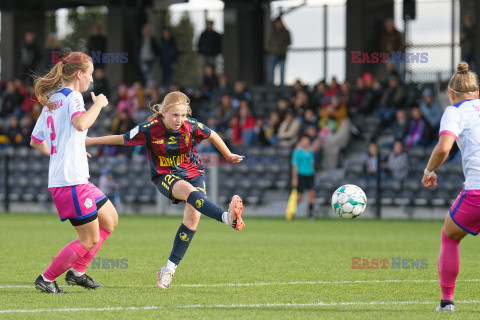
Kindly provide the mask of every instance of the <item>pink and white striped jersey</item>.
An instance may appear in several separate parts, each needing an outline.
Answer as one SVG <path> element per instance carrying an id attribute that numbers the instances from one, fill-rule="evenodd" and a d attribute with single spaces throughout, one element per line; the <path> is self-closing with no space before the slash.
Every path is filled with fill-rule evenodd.
<path id="1" fill-rule="evenodd" d="M 86 153 L 85 141 L 87 134 L 87 130 L 81 132 L 76 130 L 72 123 L 73 116 L 86 112 L 82 95 L 77 91 L 65 87 L 52 95 L 50 99 L 56 106 L 51 110 L 44 106 L 32 133 L 31 138 L 35 141 L 39 143 L 46 141 L 50 151 L 48 187 L 58 187 L 69 186 L 88 183 L 89 173 L 88 163 Z"/>
<path id="2" fill-rule="evenodd" d="M 465 180 L 464 186 L 466 190 L 480 190 L 480 103 L 480 99 L 467 99 L 446 108 L 442 116 L 439 135 L 444 134 L 449 134 L 455 138 L 462 155 L 462 163 Z"/>

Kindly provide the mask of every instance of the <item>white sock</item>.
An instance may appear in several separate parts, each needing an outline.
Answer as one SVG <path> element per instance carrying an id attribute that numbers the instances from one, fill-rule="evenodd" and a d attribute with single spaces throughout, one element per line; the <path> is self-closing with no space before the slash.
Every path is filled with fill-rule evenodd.
<path id="1" fill-rule="evenodd" d="M 47 279 L 42 275 L 43 280 L 48 282 L 52 282 L 52 280 Z"/>
<path id="2" fill-rule="evenodd" d="M 228 212 L 224 212 L 222 216 L 222 220 L 225 224 L 230 225 L 228 222 Z"/>
<path id="3" fill-rule="evenodd" d="M 84 273 L 85 272 L 80 272 L 76 270 L 73 268 L 70 269 L 76 277 L 79 277 L 83 275 Z"/>
<path id="4" fill-rule="evenodd" d="M 167 269 L 171 271 L 175 272 L 175 271 L 177 267 L 177 265 L 173 262 L 169 260 L 168 261 L 166 266 L 166 270 Z"/>

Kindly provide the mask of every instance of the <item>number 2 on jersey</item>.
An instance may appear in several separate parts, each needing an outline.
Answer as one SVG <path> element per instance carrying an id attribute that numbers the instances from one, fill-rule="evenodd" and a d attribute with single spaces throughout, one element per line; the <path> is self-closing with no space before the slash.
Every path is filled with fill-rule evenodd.
<path id="1" fill-rule="evenodd" d="M 50 134 L 51 146 L 50 155 L 57 153 L 57 150 L 55 144 L 54 146 L 54 141 L 56 138 L 54 123 L 52 114 L 47 117 L 47 127 L 49 127 L 52 131 Z"/>

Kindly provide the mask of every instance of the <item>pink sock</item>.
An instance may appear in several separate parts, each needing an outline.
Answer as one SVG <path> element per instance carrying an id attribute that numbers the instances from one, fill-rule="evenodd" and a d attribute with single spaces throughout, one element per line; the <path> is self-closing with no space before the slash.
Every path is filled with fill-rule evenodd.
<path id="1" fill-rule="evenodd" d="M 441 243 L 440 254 L 438 260 L 438 271 L 442 293 L 442 300 L 453 300 L 456 281 L 457 276 L 459 271 L 459 248 L 460 240 L 457 240 L 449 238 L 444 234 L 444 230 L 442 227 L 441 238 Z"/>
<path id="2" fill-rule="evenodd" d="M 99 242 L 82 257 L 80 257 L 75 261 L 73 262 L 72 267 L 74 269 L 79 272 L 80 272 L 84 273 L 87 268 L 88 265 L 99 250 L 107 238 L 110 236 L 111 232 L 105 229 L 100 226 L 99 229 L 100 236 L 99 237 Z"/>
<path id="3" fill-rule="evenodd" d="M 53 281 L 71 267 L 72 263 L 77 259 L 86 255 L 88 251 L 77 239 L 63 248 L 53 260 L 52 262 L 43 274 L 44 278 L 48 280 Z"/>

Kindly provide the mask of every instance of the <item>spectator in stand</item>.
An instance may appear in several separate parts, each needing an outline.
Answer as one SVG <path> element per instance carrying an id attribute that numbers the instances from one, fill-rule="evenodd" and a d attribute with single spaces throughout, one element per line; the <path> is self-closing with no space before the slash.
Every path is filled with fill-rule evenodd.
<path id="1" fill-rule="evenodd" d="M 162 84 L 164 88 L 169 88 L 173 82 L 179 53 L 176 39 L 169 27 L 163 27 L 161 32 L 160 49 L 160 53 L 162 73 Z"/>
<path id="2" fill-rule="evenodd" d="M 156 57 L 160 54 L 160 49 L 156 39 L 151 33 L 151 29 L 149 25 L 144 25 L 142 29 L 142 36 L 136 45 L 138 53 L 137 55 L 139 64 L 143 77 L 144 83 L 147 85 L 153 81 L 153 77 Z"/>
<path id="3" fill-rule="evenodd" d="M 269 54 L 268 77 L 268 83 L 273 85 L 274 83 L 275 68 L 278 66 L 280 70 L 280 85 L 283 86 L 284 84 L 285 66 L 286 55 L 289 47 L 292 43 L 290 33 L 285 27 L 281 18 L 282 17 L 277 17 L 274 22 L 269 36 L 267 42 L 267 51 Z"/>
<path id="4" fill-rule="evenodd" d="M 266 128 L 265 132 L 265 136 L 269 142 L 269 144 L 274 146 L 278 145 L 279 141 L 278 140 L 278 133 L 280 125 L 280 117 L 278 112 L 277 111 L 273 111 L 272 113 L 271 111 L 269 118 Z"/>
<path id="5" fill-rule="evenodd" d="M 365 92 L 359 106 L 359 110 L 360 114 L 370 114 L 376 109 L 382 95 L 382 87 L 374 77 L 370 73 L 366 72 L 362 75 L 362 79 L 364 84 Z"/>
<path id="6" fill-rule="evenodd" d="M 277 137 L 279 141 L 279 145 L 282 147 L 286 147 L 290 148 L 294 147 L 298 140 L 300 135 L 301 125 L 301 121 L 296 117 L 293 109 L 289 107 L 286 111 L 285 118 L 281 123 L 278 130 Z"/>
<path id="7" fill-rule="evenodd" d="M 384 167 L 387 171 L 389 177 L 401 182 L 408 176 L 409 172 L 409 162 L 407 153 L 405 151 L 402 141 L 398 140 L 394 142 L 393 151 L 389 156 L 387 162 Z"/>
<path id="8" fill-rule="evenodd" d="M 87 46 L 88 54 L 93 58 L 94 70 L 105 68 L 105 64 L 102 61 L 102 54 L 107 52 L 107 39 L 102 33 L 101 25 L 95 24 L 92 29 L 92 33 L 88 39 Z"/>
<path id="9" fill-rule="evenodd" d="M 118 100 L 116 105 L 116 109 L 117 115 L 123 111 L 127 111 L 131 118 L 134 116 L 139 108 L 139 104 L 138 99 L 136 95 L 135 89 L 126 87 L 126 84 L 121 84 L 118 88 L 117 92 Z"/>
<path id="10" fill-rule="evenodd" d="M 271 145 L 270 144 L 268 133 L 268 129 L 269 129 L 268 125 L 265 121 L 264 115 L 260 115 L 256 117 L 256 121 L 255 126 L 253 130 L 254 131 L 254 135 L 256 138 L 256 142 L 255 144 L 260 147 L 263 147 Z"/>
<path id="11" fill-rule="evenodd" d="M 36 122 L 41 114 L 43 108 L 38 101 L 35 101 L 32 107 L 32 109 L 31 114 L 34 122 Z"/>
<path id="12" fill-rule="evenodd" d="M 291 94 L 291 103 L 293 103 L 296 97 L 298 92 L 302 91 L 306 92 L 308 90 L 307 86 L 306 86 L 302 83 L 300 79 L 297 79 L 293 85 L 293 91 Z"/>
<path id="13" fill-rule="evenodd" d="M 250 146 L 255 144 L 256 138 L 254 132 L 255 123 L 255 119 L 252 114 L 249 103 L 248 99 L 241 99 L 239 108 L 238 115 L 232 119 L 232 144 L 237 145 Z"/>
<path id="14" fill-rule="evenodd" d="M 422 117 L 422 114 L 419 107 L 416 106 L 411 109 L 411 118 L 408 135 L 405 139 L 405 144 L 407 149 L 411 149 L 412 147 L 421 146 L 425 145 L 426 143 L 424 136 L 425 136 L 425 122 Z"/>
<path id="15" fill-rule="evenodd" d="M 28 87 L 30 88 L 26 88 L 27 92 L 23 99 L 23 101 L 21 105 L 20 106 L 20 111 L 22 115 L 27 115 L 31 113 L 33 109 L 33 105 L 38 101 L 34 93 L 34 91 L 33 87 Z"/>
<path id="16" fill-rule="evenodd" d="M 102 170 L 101 175 L 99 179 L 99 187 L 115 206 L 121 212 L 120 208 L 122 207 L 120 193 L 121 187 L 120 183 L 115 180 L 113 172 L 110 168 L 106 168 Z"/>
<path id="17" fill-rule="evenodd" d="M 33 83 L 32 73 L 36 73 L 38 65 L 41 61 L 41 56 L 42 54 L 40 46 L 36 43 L 35 38 L 35 34 L 32 32 L 26 32 L 24 36 L 24 41 L 20 44 L 19 49 L 18 55 L 19 59 L 19 75 L 22 81 L 30 87 Z"/>
<path id="18" fill-rule="evenodd" d="M 144 119 L 147 118 L 151 111 L 149 108 L 148 102 L 146 98 L 146 93 L 142 84 L 140 81 L 135 81 L 132 85 L 132 89 L 134 90 L 135 94 L 135 98 L 137 99 L 138 103 L 138 108 L 136 112 L 137 113 L 142 112 L 140 111 L 148 109 L 147 112 L 149 114 L 144 116 Z"/>
<path id="19" fill-rule="evenodd" d="M 400 75 L 400 80 L 401 78 L 403 82 L 404 62 L 402 61 L 394 61 L 391 56 L 393 52 L 398 52 L 405 53 L 405 45 L 404 38 L 403 34 L 398 31 L 395 26 L 393 18 L 387 18 L 384 22 L 384 28 L 380 36 L 380 42 L 379 44 L 380 48 L 380 52 L 384 53 L 388 53 L 390 57 L 388 61 L 394 64 L 395 68 Z"/>
<path id="20" fill-rule="evenodd" d="M 476 45 L 476 35 L 475 26 L 472 14 L 466 14 L 464 17 L 464 23 L 461 29 L 460 39 L 461 55 L 461 59 L 469 64 L 471 70 L 475 70 L 476 60 L 476 55 L 475 51 Z"/>
<path id="21" fill-rule="evenodd" d="M 304 129 L 309 126 L 313 126 L 313 127 L 317 128 L 317 118 L 313 110 L 311 109 L 306 109 L 304 115 L 302 119 L 302 129 Z"/>
<path id="22" fill-rule="evenodd" d="M 217 112 L 216 117 L 218 120 L 218 131 L 221 132 L 225 133 L 227 131 L 229 124 L 233 118 L 235 114 L 235 112 L 231 105 L 232 101 L 232 99 L 230 95 L 226 94 L 224 95 L 223 95 L 221 99 L 221 103 L 220 107 Z"/>
<path id="23" fill-rule="evenodd" d="M 372 141 L 369 145 L 367 153 L 365 157 L 364 163 L 364 167 L 365 177 L 368 181 L 376 181 L 377 177 L 378 168 L 382 166 L 385 161 L 381 155 L 380 164 L 378 162 L 378 158 L 379 150 L 378 146 L 376 142 Z M 383 180 L 385 173 L 383 169 L 380 170 L 381 177 Z"/>
<path id="24" fill-rule="evenodd" d="M 340 102 L 343 105 L 348 106 L 346 107 L 350 106 L 353 100 L 353 94 L 351 90 L 351 85 L 349 81 L 347 80 L 345 80 L 340 86 L 339 96 Z"/>
<path id="25" fill-rule="evenodd" d="M 407 112 L 403 109 L 398 109 L 396 112 L 396 119 L 392 125 L 391 127 L 392 131 L 393 139 L 390 144 L 389 146 L 392 147 L 395 140 L 396 141 L 397 140 L 404 141 L 407 136 L 409 132 L 410 126 L 410 124 L 407 117 Z"/>
<path id="26" fill-rule="evenodd" d="M 297 91 L 295 98 L 293 102 L 293 106 L 295 114 L 299 116 L 303 116 L 305 111 L 306 110 L 310 108 L 309 98 L 308 94 L 304 91 Z"/>
<path id="27" fill-rule="evenodd" d="M 326 102 L 325 99 L 326 85 L 324 80 L 322 80 L 315 85 L 312 97 L 312 105 L 315 105 L 313 106 L 318 107 Z"/>
<path id="28" fill-rule="evenodd" d="M 35 125 L 33 118 L 31 114 L 26 114 L 24 118 L 22 119 L 21 128 L 21 132 L 22 138 L 21 145 L 25 146 L 29 146 L 32 132 Z"/>
<path id="29" fill-rule="evenodd" d="M 216 91 L 219 85 L 217 75 L 216 77 L 215 71 L 213 67 L 213 65 L 208 64 L 204 66 L 203 80 L 202 83 L 200 90 L 200 98 L 210 99 L 212 96 L 214 91 Z"/>
<path id="30" fill-rule="evenodd" d="M 133 129 L 136 125 L 131 116 L 127 110 L 120 110 L 117 114 L 113 121 L 108 134 L 123 134 Z M 131 153 L 129 148 L 125 148 L 124 146 L 114 145 L 99 145 L 99 156 L 105 155 L 114 156 L 120 156 L 124 158 L 130 156 Z"/>
<path id="31" fill-rule="evenodd" d="M 240 105 L 240 100 L 244 99 L 249 101 L 250 102 L 252 101 L 252 97 L 251 93 L 247 90 L 246 86 L 246 82 L 242 80 L 237 80 L 234 84 L 234 91 L 232 97 L 232 106 L 234 109 L 238 109 Z"/>
<path id="32" fill-rule="evenodd" d="M 3 121 L 0 121 L 0 149 L 1 149 L 9 145 L 9 139 L 7 133 L 7 129 L 6 129 Z"/>
<path id="33" fill-rule="evenodd" d="M 99 69 L 95 69 L 93 77 L 94 79 L 93 85 L 93 89 L 92 91 L 97 95 L 103 93 L 109 100 L 111 94 L 110 89 L 109 81 L 106 77 L 104 69 L 100 68 Z"/>
<path id="34" fill-rule="evenodd" d="M 347 115 L 347 111 L 345 106 L 340 104 L 338 98 L 334 97 L 328 107 L 324 108 L 320 111 L 319 130 L 319 134 L 322 143 L 323 157 L 323 167 L 326 169 L 335 169 L 338 165 L 340 151 L 346 147 L 350 139 L 351 122 Z"/>
<path id="35" fill-rule="evenodd" d="M 6 85 L 6 90 L 4 91 L 3 98 L 2 107 L 0 112 L 0 116 L 5 118 L 11 115 L 16 114 L 18 115 L 20 110 L 20 106 L 23 102 L 23 97 L 19 91 L 15 86 L 13 81 L 8 81 Z"/>
<path id="36" fill-rule="evenodd" d="M 216 91 L 216 94 L 219 96 L 224 96 L 222 95 L 227 94 L 231 95 L 233 91 L 232 88 L 232 86 L 229 81 L 228 77 L 224 74 L 221 74 L 218 81 L 219 83 L 219 85 Z"/>
<path id="37" fill-rule="evenodd" d="M 59 59 L 57 54 L 53 52 L 61 52 L 61 49 L 56 33 L 52 32 L 47 37 L 47 39 L 45 45 L 43 57 L 43 66 L 44 70 L 42 71 L 47 71 L 51 69 L 54 65 L 55 63 L 60 62 L 55 60 Z"/>
<path id="38" fill-rule="evenodd" d="M 218 55 L 222 53 L 222 35 L 221 35 L 213 29 L 213 20 L 206 20 L 206 28 L 201 34 L 198 43 L 198 52 L 202 55 L 203 59 L 203 64 L 204 66 L 208 65 L 215 66 L 217 65 L 217 59 Z"/>
<path id="39" fill-rule="evenodd" d="M 389 80 L 389 86 L 384 91 L 382 97 L 380 101 L 380 108 L 376 111 L 376 115 L 381 116 L 383 124 L 382 126 L 386 127 L 390 125 L 396 112 L 397 108 L 403 107 L 405 99 L 405 89 L 400 83 L 398 78 L 392 76 Z"/>
<path id="40" fill-rule="evenodd" d="M 401 79 L 401 76 L 395 68 L 395 66 L 392 62 L 388 62 L 385 64 L 380 64 L 383 65 L 379 68 L 382 68 L 378 74 L 377 79 L 381 86 L 385 88 L 389 86 L 389 78 L 393 76 L 399 78 L 397 79 Z"/>
<path id="41" fill-rule="evenodd" d="M 290 106 L 290 103 L 288 98 L 284 97 L 280 97 L 278 101 L 277 107 L 277 111 L 280 118 L 280 122 L 282 122 L 284 120 L 287 110 Z"/>
<path id="42" fill-rule="evenodd" d="M 150 84 L 147 88 L 146 98 L 149 104 L 153 104 L 160 103 L 161 101 L 161 99 L 159 91 L 155 85 L 154 84 Z"/>
<path id="43" fill-rule="evenodd" d="M 21 145 L 22 141 L 22 132 L 19 120 L 16 116 L 11 116 L 9 120 L 9 125 L 7 133 L 10 145 L 14 146 L 16 147 Z"/>
<path id="44" fill-rule="evenodd" d="M 330 85 L 327 88 L 325 93 L 325 97 L 326 101 L 324 105 L 327 103 L 329 103 L 333 96 L 338 96 L 340 92 L 340 86 L 337 81 L 336 77 L 332 77 Z"/>
<path id="45" fill-rule="evenodd" d="M 427 139 L 430 142 L 432 142 L 438 138 L 438 134 L 440 125 L 440 121 L 443 113 L 442 108 L 438 102 L 433 95 L 433 91 L 429 88 L 425 88 L 422 94 L 423 99 L 420 103 L 420 110 L 422 114 L 423 118 L 428 126 L 427 130 L 426 130 L 428 134 Z"/>

